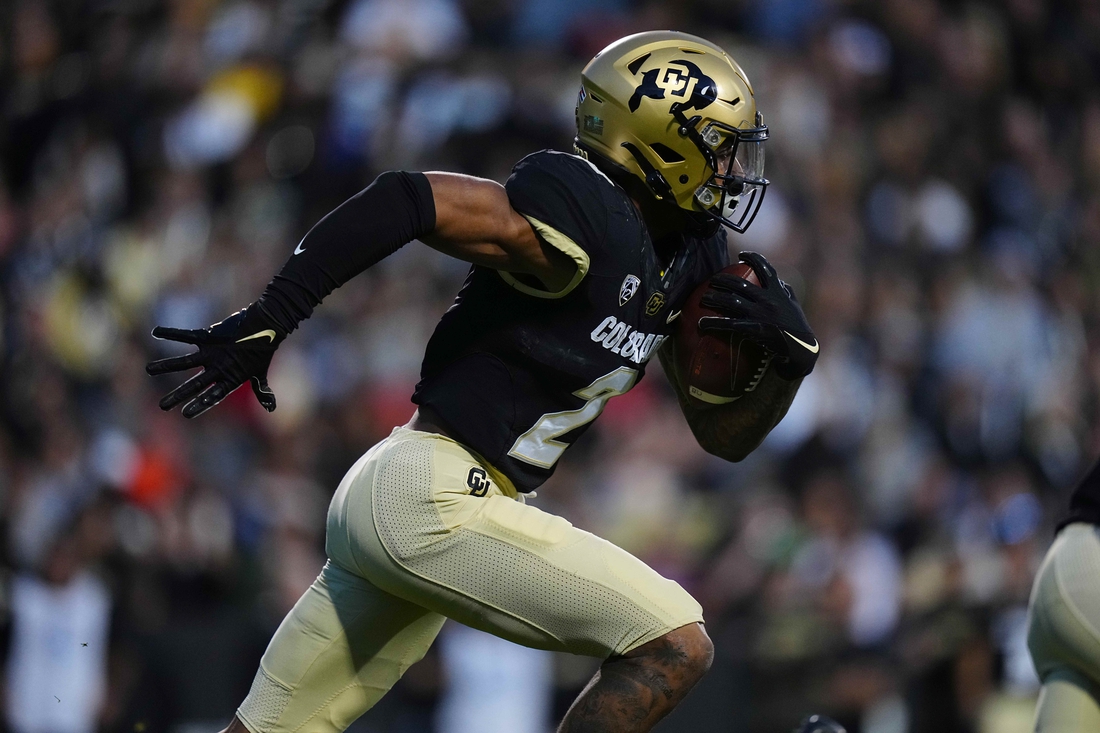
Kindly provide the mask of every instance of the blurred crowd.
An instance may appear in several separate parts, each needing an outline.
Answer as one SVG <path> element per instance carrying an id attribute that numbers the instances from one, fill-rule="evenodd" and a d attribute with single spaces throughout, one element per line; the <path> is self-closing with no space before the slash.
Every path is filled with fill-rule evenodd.
<path id="1" fill-rule="evenodd" d="M 730 247 L 764 252 L 796 290 L 824 348 L 788 415 L 760 449 L 739 465 L 709 457 L 694 444 L 663 377 L 652 375 L 610 405 L 532 502 L 618 543 L 687 587 L 703 604 L 718 654 L 711 674 L 659 730 L 786 732 L 807 712 L 832 713 L 854 733 L 1010 733 L 1029 730 L 1037 684 L 1023 636 L 1029 585 L 1074 480 L 1100 451 L 1100 2 L 1078 0 L 15 0 L 0 4 L 0 644 L 3 659 L 2 726 L 12 733 L 213 733 L 223 727 L 244 695 L 271 631 L 322 566 L 326 503 L 351 462 L 409 416 L 424 343 L 468 269 L 415 242 L 338 291 L 278 350 L 270 380 L 280 407 L 268 416 L 245 388 L 194 423 L 157 409 L 173 380 L 144 376 L 145 361 L 180 352 L 149 337 L 151 326 L 204 327 L 252 301 L 311 224 L 386 169 L 456 170 L 504 181 L 516 160 L 540 148 L 571 150 L 579 69 L 601 47 L 626 33 L 665 27 L 697 33 L 725 47 L 746 69 L 771 132 L 766 173 L 773 182 L 756 223 Z M 352 729 L 358 733 L 546 733 L 595 668 L 596 661 L 528 650 L 451 625 L 429 656 Z"/>

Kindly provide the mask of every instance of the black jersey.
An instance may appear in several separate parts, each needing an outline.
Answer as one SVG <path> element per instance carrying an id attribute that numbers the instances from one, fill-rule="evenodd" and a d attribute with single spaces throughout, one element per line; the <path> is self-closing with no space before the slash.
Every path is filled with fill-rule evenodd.
<path id="1" fill-rule="evenodd" d="M 506 475 L 520 492 L 531 492 L 551 475 L 560 456 L 598 416 L 609 398 L 626 392 L 643 376 L 647 362 L 672 332 L 682 303 L 696 285 L 729 263 L 724 231 L 705 240 L 683 237 L 675 254 L 663 267 L 636 208 L 626 192 L 584 158 L 545 150 L 520 160 L 505 186 L 513 208 L 527 218 L 540 236 L 578 262 L 577 276 L 563 292 L 551 294 L 521 277 L 474 265 L 452 306 L 442 318 L 428 344 L 413 402 L 436 412 L 454 437 Z"/>
<path id="2" fill-rule="evenodd" d="M 1067 525 L 1074 522 L 1085 522 L 1095 524 L 1100 524 L 1100 461 L 1097 461 L 1076 487 L 1071 497 L 1069 512 L 1058 525 L 1058 530 Z"/>

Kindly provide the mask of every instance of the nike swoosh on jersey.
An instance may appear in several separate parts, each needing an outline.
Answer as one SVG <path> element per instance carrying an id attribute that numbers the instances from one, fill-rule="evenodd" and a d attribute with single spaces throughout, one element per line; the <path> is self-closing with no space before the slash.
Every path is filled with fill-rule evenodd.
<path id="1" fill-rule="evenodd" d="M 296 247 L 293 253 L 295 255 L 301 254 L 305 251 L 302 247 L 301 243 L 299 243 Z"/>
<path id="2" fill-rule="evenodd" d="M 668 316 L 666 320 L 666 324 L 673 321 L 681 315 L 681 311 L 676 311 Z"/>
<path id="3" fill-rule="evenodd" d="M 236 343 L 240 343 L 249 340 L 265 337 L 269 338 L 270 342 L 274 341 L 276 334 L 272 329 L 267 329 L 242 338 L 237 340 Z"/>
<path id="4" fill-rule="evenodd" d="M 816 341 L 813 345 L 807 343 L 799 339 L 788 332 L 784 331 L 785 334 L 789 337 L 812 353 L 816 355 L 819 351 L 819 345 Z"/>

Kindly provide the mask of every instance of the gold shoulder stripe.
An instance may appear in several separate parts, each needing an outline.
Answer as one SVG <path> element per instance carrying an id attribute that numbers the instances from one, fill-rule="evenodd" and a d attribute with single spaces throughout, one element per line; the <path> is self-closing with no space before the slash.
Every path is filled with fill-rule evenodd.
<path id="1" fill-rule="evenodd" d="M 528 295 L 548 299 L 554 299 L 561 298 L 570 293 L 584 278 L 590 268 L 590 259 L 588 254 L 568 236 L 547 224 L 531 216 L 523 215 L 534 229 L 538 236 L 557 249 L 570 257 L 576 265 L 577 269 L 573 277 L 563 290 L 552 292 L 527 285 L 519 281 L 510 273 L 498 269 L 501 278 L 513 288 Z"/>

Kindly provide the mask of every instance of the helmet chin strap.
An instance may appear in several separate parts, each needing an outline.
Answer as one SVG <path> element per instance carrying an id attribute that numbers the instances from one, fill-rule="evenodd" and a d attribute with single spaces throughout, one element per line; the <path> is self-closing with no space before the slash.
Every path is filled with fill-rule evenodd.
<path id="1" fill-rule="evenodd" d="M 655 197 L 660 201 L 675 198 L 671 186 L 661 173 L 656 169 L 639 149 L 633 144 L 629 142 L 624 142 L 620 145 L 631 153 L 640 168 L 645 175 L 645 182 Z"/>
<path id="2" fill-rule="evenodd" d="M 687 229 L 689 234 L 698 238 L 707 238 L 712 236 L 718 232 L 721 226 L 721 222 L 717 219 L 701 212 L 688 212 L 681 209 L 685 220 L 688 224 Z"/>
<path id="3" fill-rule="evenodd" d="M 580 151 L 591 161 L 598 161 L 602 170 L 630 191 L 633 184 L 640 191 L 647 191 L 651 194 L 656 205 L 660 206 L 679 221 L 683 231 L 694 237 L 705 238 L 715 235 L 723 222 L 714 211 L 690 211 L 680 208 L 676 203 L 671 188 L 664 177 L 632 143 L 626 142 L 621 144 L 634 157 L 642 171 L 647 174 L 644 182 L 622 167 L 607 160 L 603 155 L 591 150 L 577 142 L 574 147 Z M 727 201 L 733 201 L 734 208 L 739 202 L 740 197 L 727 196 Z M 663 198 L 657 191 L 664 191 Z"/>
<path id="4" fill-rule="evenodd" d="M 637 147 L 629 142 L 623 142 L 621 146 L 629 151 L 645 174 L 645 183 L 657 202 L 669 205 L 680 218 L 687 233 L 695 237 L 704 238 L 714 235 L 719 229 L 721 221 L 714 213 L 708 211 L 696 213 L 687 211 L 676 205 L 674 193 L 664 176 L 657 170 Z M 727 196 L 726 201 L 733 200 L 733 207 L 737 206 L 740 196 Z"/>

